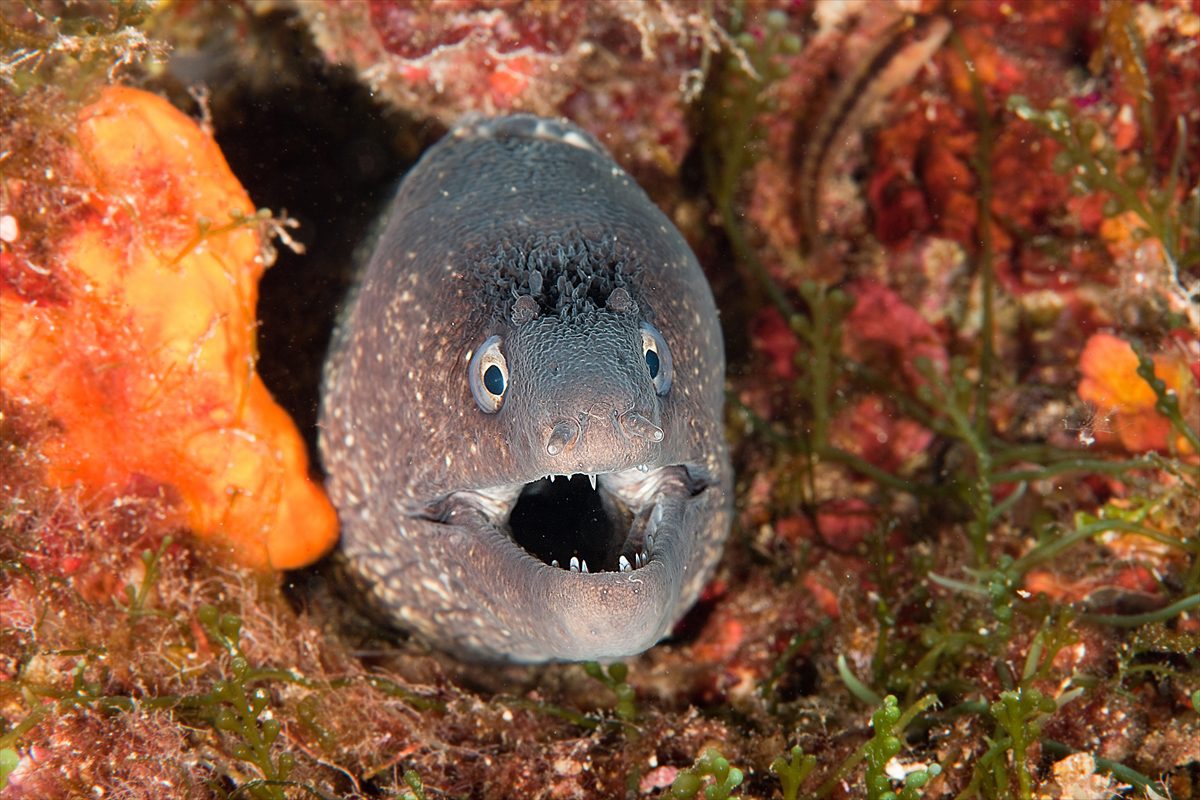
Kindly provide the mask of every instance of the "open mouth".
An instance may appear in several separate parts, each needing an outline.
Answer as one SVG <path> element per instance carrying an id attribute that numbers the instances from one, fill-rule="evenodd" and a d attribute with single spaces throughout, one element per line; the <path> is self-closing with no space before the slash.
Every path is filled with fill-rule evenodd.
<path id="1" fill-rule="evenodd" d="M 495 526 L 529 555 L 550 566 L 576 573 L 633 572 L 650 563 L 657 551 L 655 538 L 674 534 L 674 527 L 657 525 L 663 514 L 662 500 L 669 497 L 688 498 L 704 491 L 711 484 L 698 469 L 683 464 L 652 469 L 642 467 L 610 473 L 547 476 L 527 483 L 511 485 L 469 493 Z"/>

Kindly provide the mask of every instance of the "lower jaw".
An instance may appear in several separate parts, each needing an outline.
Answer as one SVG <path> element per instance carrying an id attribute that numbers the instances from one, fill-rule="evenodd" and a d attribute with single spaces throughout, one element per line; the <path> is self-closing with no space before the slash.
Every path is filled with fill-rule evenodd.
<path id="1" fill-rule="evenodd" d="M 628 571 L 575 572 L 550 566 L 528 553 L 501 530 L 493 527 L 485 537 L 490 556 L 505 561 L 503 568 L 486 577 L 488 607 L 503 635 L 483 657 L 521 662 L 572 661 L 624 658 L 645 651 L 667 634 L 679 613 L 686 565 L 691 560 L 690 537 L 680 536 L 684 499 L 666 497 L 647 511 L 648 535 L 654 538 L 656 549 L 642 567 Z"/>

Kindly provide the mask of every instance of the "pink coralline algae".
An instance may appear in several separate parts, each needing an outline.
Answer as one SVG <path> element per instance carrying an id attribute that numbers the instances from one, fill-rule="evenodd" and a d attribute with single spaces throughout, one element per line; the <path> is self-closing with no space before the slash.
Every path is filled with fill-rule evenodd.
<path id="1" fill-rule="evenodd" d="M 850 292 L 856 301 L 846 320 L 846 351 L 852 357 L 869 364 L 898 366 L 901 374 L 910 386 L 917 387 L 927 382 L 919 367 L 922 359 L 932 368 L 944 373 L 948 361 L 945 347 L 933 326 L 889 288 L 873 280 L 864 279 L 851 285 Z"/>
<path id="2" fill-rule="evenodd" d="M 494 114 L 517 111 L 568 116 L 597 135 L 626 167 L 674 174 L 692 141 L 686 125 L 686 106 L 702 84 L 707 55 L 716 51 L 724 33 L 710 13 L 685 0 L 629 3 L 624 0 L 521 2 L 516 1 L 422 0 L 400 3 L 383 0 L 325 0 L 299 5 L 326 59 L 353 67 L 378 96 L 404 112 L 448 124 L 468 112 Z"/>

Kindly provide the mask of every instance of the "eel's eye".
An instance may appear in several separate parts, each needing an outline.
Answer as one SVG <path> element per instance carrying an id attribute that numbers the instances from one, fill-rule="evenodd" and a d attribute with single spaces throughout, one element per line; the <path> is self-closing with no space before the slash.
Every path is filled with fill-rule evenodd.
<path id="1" fill-rule="evenodd" d="M 666 395 L 670 390 L 672 379 L 672 358 L 668 347 L 660 332 L 650 324 L 643 322 L 641 326 L 643 355 L 657 394 Z"/>
<path id="2" fill-rule="evenodd" d="M 505 393 L 508 387 L 508 370 L 506 360 L 501 350 L 501 340 L 499 336 L 490 336 L 471 357 L 468 368 L 468 381 L 473 396 L 478 406 L 486 413 L 493 414 L 498 412 L 503 402 Z"/>

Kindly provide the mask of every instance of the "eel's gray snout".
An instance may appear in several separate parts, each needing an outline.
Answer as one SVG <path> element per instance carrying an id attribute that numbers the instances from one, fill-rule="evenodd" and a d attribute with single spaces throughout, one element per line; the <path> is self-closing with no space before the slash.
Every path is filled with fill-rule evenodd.
<path id="1" fill-rule="evenodd" d="M 616 406 L 602 413 L 593 405 L 589 410 L 574 413 L 564 412 L 560 409 L 540 415 L 534 435 L 540 438 L 541 453 L 536 457 L 544 474 L 600 473 L 622 470 L 645 464 L 657 463 L 665 436 L 662 427 L 650 418 L 654 411 L 627 410 L 621 413 Z"/>

